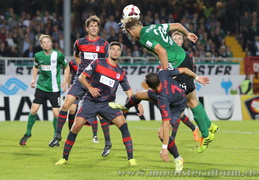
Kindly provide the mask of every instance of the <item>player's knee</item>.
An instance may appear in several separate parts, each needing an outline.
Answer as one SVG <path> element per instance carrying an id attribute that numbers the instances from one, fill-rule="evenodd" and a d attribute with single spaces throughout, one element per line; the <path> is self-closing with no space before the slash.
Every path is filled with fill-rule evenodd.
<path id="1" fill-rule="evenodd" d="M 32 108 L 30 111 L 30 112 L 32 115 L 36 115 L 37 113 L 37 109 Z"/>
<path id="2" fill-rule="evenodd" d="M 81 128 L 82 127 L 78 125 L 78 124 L 74 122 L 71 128 L 71 131 L 76 134 L 80 131 Z"/>
<path id="3" fill-rule="evenodd" d="M 71 104 L 69 103 L 65 103 L 63 104 L 61 109 L 63 110 L 61 111 L 68 111 L 71 106 Z"/>
<path id="4" fill-rule="evenodd" d="M 58 118 L 59 112 L 53 112 L 53 114 L 54 118 Z"/>
<path id="5" fill-rule="evenodd" d="M 73 114 L 72 115 L 76 113 L 76 109 L 72 109 L 74 108 L 70 109 L 72 108 L 69 109 L 69 114 Z"/>

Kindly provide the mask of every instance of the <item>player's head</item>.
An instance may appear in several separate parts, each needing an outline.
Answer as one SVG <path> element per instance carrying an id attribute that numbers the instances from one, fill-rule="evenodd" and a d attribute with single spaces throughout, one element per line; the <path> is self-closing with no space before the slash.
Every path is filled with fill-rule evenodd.
<path id="1" fill-rule="evenodd" d="M 124 27 L 127 33 L 136 41 L 138 41 L 140 36 L 140 31 L 143 26 L 141 22 L 135 18 L 128 18 L 130 19 L 126 19 L 123 23 L 124 23 Z"/>
<path id="2" fill-rule="evenodd" d="M 122 49 L 122 47 L 121 43 L 114 41 L 110 43 L 109 46 L 109 57 L 114 61 L 118 60 L 119 56 L 120 57 Z"/>
<path id="3" fill-rule="evenodd" d="M 85 24 L 86 30 L 88 33 L 89 34 L 93 36 L 94 36 L 98 35 L 100 23 L 100 18 L 95 15 L 90 16 L 87 20 L 86 18 Z"/>
<path id="4" fill-rule="evenodd" d="M 173 32 L 171 38 L 172 36 L 172 38 L 176 43 L 178 46 L 182 46 L 183 42 L 183 39 L 184 37 L 182 33 L 178 31 L 174 31 L 176 32 Z"/>
<path id="5" fill-rule="evenodd" d="M 151 89 L 156 90 L 158 89 L 156 88 L 158 88 L 160 84 L 160 80 L 158 74 L 154 73 L 148 73 L 145 77 L 145 81 L 146 83 Z"/>
<path id="6" fill-rule="evenodd" d="M 52 49 L 52 41 L 49 35 L 43 34 L 41 34 L 39 38 L 41 47 L 42 47 L 42 49 L 47 51 Z"/>

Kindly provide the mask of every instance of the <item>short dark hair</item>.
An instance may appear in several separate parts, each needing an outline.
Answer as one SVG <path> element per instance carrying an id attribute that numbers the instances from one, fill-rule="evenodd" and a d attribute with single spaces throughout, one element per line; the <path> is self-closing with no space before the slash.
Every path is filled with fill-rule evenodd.
<path id="1" fill-rule="evenodd" d="M 160 80 L 158 74 L 154 73 L 150 72 L 152 73 L 148 73 L 145 77 L 145 81 L 149 87 L 153 89 L 154 90 L 159 86 L 160 82 Z"/>
<path id="2" fill-rule="evenodd" d="M 85 25 L 87 27 L 89 27 L 90 22 L 97 22 L 98 26 L 100 26 L 100 18 L 98 16 L 94 15 L 90 16 L 87 20 L 86 18 Z"/>
<path id="3" fill-rule="evenodd" d="M 122 44 L 116 41 L 112 41 L 109 45 L 109 50 L 112 46 L 116 45 L 120 47 L 121 48 L 122 48 Z"/>
<path id="4" fill-rule="evenodd" d="M 126 20 L 125 20 L 124 24 L 125 30 L 130 29 L 135 26 L 143 26 L 141 22 L 135 18 L 130 18 Z"/>

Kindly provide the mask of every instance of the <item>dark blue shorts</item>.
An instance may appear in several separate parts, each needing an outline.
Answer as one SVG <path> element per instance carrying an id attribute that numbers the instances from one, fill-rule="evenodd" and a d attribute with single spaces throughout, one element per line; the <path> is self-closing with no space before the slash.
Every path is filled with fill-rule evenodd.
<path id="1" fill-rule="evenodd" d="M 95 102 L 91 101 L 86 98 L 84 98 L 84 100 L 76 115 L 76 117 L 80 117 L 84 118 L 87 122 L 85 123 L 91 125 L 96 119 L 96 117 L 98 114 L 102 116 L 109 124 L 112 124 L 112 120 L 119 116 L 123 116 L 123 112 L 121 110 L 115 109 L 109 108 L 111 107 L 107 104 L 110 102 Z"/>
<path id="2" fill-rule="evenodd" d="M 82 99 L 83 97 L 86 93 L 87 89 L 77 80 L 76 79 L 69 89 L 68 93 L 67 94 L 71 95 L 75 97 L 77 98 L 75 99 Z"/>
<path id="3" fill-rule="evenodd" d="M 177 121 L 180 117 L 180 115 L 184 112 L 186 105 L 186 98 L 184 98 L 181 103 L 181 104 L 176 106 L 172 106 L 170 107 L 171 117 L 170 123 L 171 125 L 175 125 Z"/>

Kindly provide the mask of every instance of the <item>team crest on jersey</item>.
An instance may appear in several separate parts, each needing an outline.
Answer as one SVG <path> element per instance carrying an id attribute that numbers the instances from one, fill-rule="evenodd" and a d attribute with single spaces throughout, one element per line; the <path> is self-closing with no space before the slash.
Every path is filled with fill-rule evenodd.
<path id="1" fill-rule="evenodd" d="M 120 74 L 116 74 L 116 79 L 120 79 Z"/>
<path id="2" fill-rule="evenodd" d="M 100 51 L 100 46 L 96 46 L 96 50 L 97 52 Z"/>
<path id="3" fill-rule="evenodd" d="M 98 57 L 97 53 L 93 53 L 93 60 L 98 59 Z"/>

